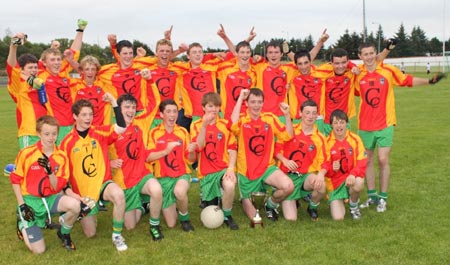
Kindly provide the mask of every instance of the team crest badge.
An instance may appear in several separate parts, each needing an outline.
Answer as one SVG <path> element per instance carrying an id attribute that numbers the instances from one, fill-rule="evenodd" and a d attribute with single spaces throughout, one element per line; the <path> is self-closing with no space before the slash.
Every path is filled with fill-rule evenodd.
<path id="1" fill-rule="evenodd" d="M 380 78 L 380 84 L 383 85 L 384 85 L 385 81 L 385 78 Z"/>
<path id="2" fill-rule="evenodd" d="M 219 141 L 222 140 L 223 136 L 223 133 L 219 132 L 217 136 L 217 138 Z"/>
<path id="3" fill-rule="evenodd" d="M 349 155 L 352 155 L 353 153 L 353 149 L 351 148 L 349 148 Z"/>
<path id="4" fill-rule="evenodd" d="M 269 129 L 269 125 L 268 124 L 264 124 L 264 130 L 267 132 Z"/>
<path id="5" fill-rule="evenodd" d="M 94 140 L 92 140 L 91 145 L 93 149 L 96 149 L 97 148 L 96 143 L 96 141 Z"/>
<path id="6" fill-rule="evenodd" d="M 308 149 L 309 152 L 312 152 L 315 148 L 314 144 L 311 144 Z"/>

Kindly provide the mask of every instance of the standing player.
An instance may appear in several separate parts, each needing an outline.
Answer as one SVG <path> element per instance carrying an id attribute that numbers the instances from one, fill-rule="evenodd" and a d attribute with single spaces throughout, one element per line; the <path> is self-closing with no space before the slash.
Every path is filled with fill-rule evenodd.
<path id="1" fill-rule="evenodd" d="M 324 178 L 328 168 L 328 160 L 325 139 L 323 135 L 319 132 L 315 124 L 318 114 L 318 106 L 313 100 L 306 100 L 301 104 L 300 111 L 301 123 L 294 125 L 294 135 L 292 139 L 285 142 L 277 148 L 276 158 L 281 162 L 280 169 L 289 176 L 294 184 L 294 192 L 282 202 L 283 216 L 288 220 L 297 220 L 298 211 L 297 210 L 297 200 L 306 196 L 312 192 L 307 211 L 312 221 L 317 221 L 319 217 L 317 210 L 319 204 L 326 192 L 326 187 Z"/>
<path id="2" fill-rule="evenodd" d="M 75 250 L 75 246 L 72 241 L 70 235 L 73 225 L 76 221 L 80 213 L 80 202 L 73 198 L 59 193 L 67 186 L 69 175 L 69 165 L 66 153 L 57 148 L 55 145 L 58 133 L 58 121 L 53 117 L 45 115 L 39 118 L 36 123 L 36 130 L 40 140 L 35 144 L 21 150 L 18 155 L 15 162 L 16 166 L 15 171 L 10 174 L 10 179 L 18 204 L 18 236 L 22 236 L 28 248 L 35 254 L 39 254 L 44 252 L 46 248 L 41 228 L 45 227 L 47 218 L 52 218 L 49 216 L 59 213 L 65 213 L 61 223 L 61 227 L 57 233 L 58 237 L 62 240 L 63 246 L 68 250 Z"/>
<path id="3" fill-rule="evenodd" d="M 123 190 L 115 183 L 111 179 L 111 172 L 107 150 L 108 150 L 108 145 L 117 140 L 119 134 L 125 131 L 126 125 L 122 114 L 115 100 L 111 94 L 106 93 L 102 99 L 112 104 L 117 122 L 114 126 L 105 126 L 97 127 L 92 125 L 94 108 L 92 104 L 89 100 L 83 99 L 76 101 L 72 107 L 73 118 L 75 119 L 75 125 L 71 132 L 64 138 L 61 144 L 61 148 L 68 154 L 70 166 L 70 180 L 71 188 L 66 189 L 65 193 L 78 199 L 87 196 L 97 201 L 111 201 L 113 204 L 113 224 L 112 241 L 118 251 L 124 251 L 128 248 L 121 233 L 123 228 L 125 208 L 125 200 Z M 97 223 L 95 214 L 99 212 L 97 206 L 89 215 L 81 220 L 81 224 L 84 232 L 87 237 L 93 237 L 96 233 L 96 229 Z"/>
<path id="4" fill-rule="evenodd" d="M 17 51 L 19 43 L 12 42 L 10 46 L 6 67 L 6 71 L 8 75 L 8 92 L 16 104 L 16 117 L 18 129 L 18 135 L 19 149 L 22 149 L 39 141 L 39 138 L 36 131 L 36 120 L 42 116 L 48 114 L 44 104 L 39 101 L 38 94 L 38 90 L 41 89 L 40 81 L 36 77 L 38 70 L 38 61 L 36 57 L 30 54 L 23 54 L 17 60 Z M 17 38 L 25 42 L 25 33 L 16 33 L 13 38 Z"/>
<path id="5" fill-rule="evenodd" d="M 71 83 L 71 88 L 74 99 L 74 101 L 81 99 L 86 99 L 90 100 L 94 107 L 94 116 L 92 124 L 96 126 L 107 125 L 111 124 L 111 117 L 112 113 L 111 105 L 104 101 L 103 102 L 103 97 L 107 91 L 105 91 L 105 85 L 97 78 L 97 74 L 101 67 L 98 59 L 92 56 L 88 55 L 83 58 L 80 62 L 79 67 L 79 71 L 82 78 Z"/>
<path id="6" fill-rule="evenodd" d="M 202 196 L 201 200 L 204 201 L 206 206 L 213 205 L 219 205 L 219 200 L 222 199 L 222 208 L 224 213 L 225 223 L 231 230 L 237 230 L 239 227 L 234 221 L 231 215 L 235 191 L 236 181 L 235 169 L 236 159 L 236 151 L 237 147 L 235 138 L 230 131 L 231 124 L 228 120 L 219 118 L 221 102 L 219 94 L 211 92 L 207 92 L 202 99 L 202 105 L 205 113 L 202 118 L 192 123 L 191 128 L 191 134 L 193 142 L 197 142 L 199 155 L 197 172 L 200 180 L 200 187 Z M 223 196 L 220 189 L 223 188 Z"/>
<path id="7" fill-rule="evenodd" d="M 195 161 L 195 155 L 196 143 L 190 143 L 190 138 L 188 132 L 182 127 L 177 125 L 178 109 L 176 102 L 170 99 L 163 100 L 159 107 L 163 123 L 152 129 L 148 136 L 148 148 L 150 151 L 147 161 L 151 164 L 155 176 L 161 184 L 163 192 L 163 215 L 168 227 L 171 228 L 176 227 L 177 215 L 181 223 L 183 231 L 189 232 L 195 230 L 191 223 L 188 208 L 188 194 L 191 170 L 189 164 Z"/>
<path id="8" fill-rule="evenodd" d="M 376 49 L 374 44 L 364 43 L 359 46 L 359 56 L 363 63 L 359 68 L 361 72 L 356 79 L 356 90 L 361 98 L 358 118 L 359 134 L 362 139 L 367 152 L 367 169 L 366 174 L 368 194 L 369 199 L 361 205 L 362 209 L 376 203 L 378 212 L 382 212 L 386 211 L 386 207 L 388 195 L 387 191 L 390 177 L 389 155 L 393 141 L 394 127 L 396 124 L 394 86 L 412 86 L 434 84 L 445 76 L 441 73 L 434 75 L 431 79 L 419 78 L 404 74 L 395 67 L 376 61 Z M 375 149 L 378 145 L 378 160 L 380 179 L 380 193 L 378 194 L 375 185 L 375 169 L 374 171 Z"/>
<path id="9" fill-rule="evenodd" d="M 114 170 L 113 177 L 113 181 L 119 185 L 124 190 L 126 205 L 124 224 L 126 229 L 133 229 L 147 209 L 142 208 L 141 196 L 150 196 L 151 200 L 150 206 L 149 231 L 154 241 L 159 241 L 163 239 L 163 235 L 160 226 L 160 215 L 162 203 L 162 191 L 161 186 L 151 173 L 145 166 L 145 161 L 149 153 L 145 148 L 143 138 L 144 138 L 143 131 L 147 131 L 151 122 L 152 118 L 145 113 L 135 118 L 137 101 L 131 94 L 124 94 L 118 98 L 117 103 L 124 117 L 127 128 L 125 132 L 110 146 L 109 150 L 111 162 L 111 166 Z"/>
<path id="10" fill-rule="evenodd" d="M 240 193 L 244 210 L 248 218 L 252 219 L 255 216 L 256 210 L 250 199 L 251 192 L 258 192 L 266 190 L 266 185 L 270 185 L 276 189 L 268 199 L 265 206 L 267 217 L 273 221 L 277 221 L 279 215 L 278 210 L 279 205 L 288 195 L 292 193 L 294 186 L 291 180 L 275 165 L 274 154 L 275 149 L 274 140 L 285 141 L 289 140 L 292 136 L 292 125 L 289 112 L 289 106 L 283 103 L 279 106 L 286 120 L 286 128 L 273 113 L 262 112 L 264 100 L 264 94 L 260 89 L 256 88 L 242 90 L 232 114 L 231 119 L 233 124 L 231 130 L 238 139 L 237 170 Z M 240 108 L 246 98 L 246 104 L 248 108 L 246 114 L 240 116 Z"/>
<path id="11" fill-rule="evenodd" d="M 332 189 L 329 193 L 329 200 L 331 215 L 334 220 L 343 220 L 345 216 L 345 209 L 344 200 L 349 198 L 349 209 L 353 220 L 357 220 L 361 218 L 361 214 L 358 206 L 359 202 L 360 193 L 364 188 L 364 179 L 367 161 L 365 150 L 362 141 L 358 135 L 353 133 L 347 129 L 348 117 L 344 111 L 340 110 L 336 110 L 331 113 L 330 120 L 333 130 L 327 139 L 327 144 L 330 154 L 330 161 L 331 165 L 327 175 L 330 180 Z"/>

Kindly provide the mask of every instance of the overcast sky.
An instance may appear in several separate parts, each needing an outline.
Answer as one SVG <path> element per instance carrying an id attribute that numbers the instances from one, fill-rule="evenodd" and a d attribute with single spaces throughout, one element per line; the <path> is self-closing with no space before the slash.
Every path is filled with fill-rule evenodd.
<path id="1" fill-rule="evenodd" d="M 193 0 L 189 1 L 179 0 L 164 1 L 146 0 L 131 1 L 103 0 L 89 0 L 67 1 L 42 0 L 41 1 L 9 1 L 0 9 L 0 37 L 4 37 L 6 29 L 16 32 L 27 32 L 30 41 L 48 43 L 55 38 L 74 38 L 77 18 L 87 19 L 89 23 L 84 35 L 84 41 L 91 44 L 97 43 L 103 47 L 107 45 L 107 34 L 114 33 L 118 35 L 118 39 L 140 40 L 153 48 L 157 40 L 162 38 L 164 30 L 173 25 L 172 39 L 175 45 L 182 43 L 200 42 L 204 47 L 223 48 L 223 43 L 216 33 L 221 22 L 231 39 L 235 42 L 242 40 L 247 36 L 250 29 L 254 25 L 257 36 L 254 43 L 274 37 L 283 38 L 304 38 L 311 34 L 315 42 L 324 28 L 328 29 L 330 40 L 326 43 L 326 47 L 333 44 L 347 29 L 351 32 L 362 32 L 363 24 L 363 0 L 343 0 L 339 1 L 319 0 L 312 1 L 292 0 L 271 1 L 241 0 Z M 379 24 L 382 26 L 385 36 L 390 37 L 396 33 L 402 22 L 408 34 L 414 26 L 420 26 L 425 32 L 428 38 L 436 37 L 441 40 L 450 38 L 450 0 L 440 0 L 415 1 L 407 0 L 366 0 L 366 23 L 368 31 L 376 33 Z"/>

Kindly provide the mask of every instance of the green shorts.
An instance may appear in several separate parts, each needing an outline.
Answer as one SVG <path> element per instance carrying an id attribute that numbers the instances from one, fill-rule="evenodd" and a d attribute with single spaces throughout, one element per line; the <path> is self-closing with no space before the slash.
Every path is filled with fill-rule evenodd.
<path id="1" fill-rule="evenodd" d="M 141 191 L 144 186 L 149 179 L 151 178 L 151 174 L 144 176 L 139 183 L 132 187 L 124 190 L 125 199 L 126 203 L 126 207 L 125 211 L 127 212 L 136 209 L 141 208 L 142 204 L 141 197 Z"/>
<path id="2" fill-rule="evenodd" d="M 276 166 L 270 166 L 264 173 L 262 176 L 257 179 L 253 180 L 250 180 L 245 176 L 238 173 L 238 182 L 240 193 L 240 198 L 243 199 L 248 199 L 250 198 L 250 194 L 254 192 L 267 192 L 267 186 L 265 183 L 266 179 L 275 171 L 280 169 Z"/>
<path id="3" fill-rule="evenodd" d="M 57 194 L 46 197 L 43 198 L 30 195 L 22 196 L 26 204 L 33 209 L 34 213 L 34 221 L 22 221 L 27 223 L 26 226 L 29 227 L 36 225 L 42 228 L 46 226 L 46 221 L 48 218 L 49 211 L 51 216 L 58 213 L 57 208 L 61 196 L 60 194 Z M 20 211 L 18 208 L 19 213 L 20 215 Z"/>
<path id="4" fill-rule="evenodd" d="M 343 200 L 349 198 L 349 192 L 344 181 L 339 187 L 332 191 L 327 195 L 329 195 L 328 204 L 335 200 Z"/>
<path id="5" fill-rule="evenodd" d="M 67 126 L 60 126 L 59 129 L 58 135 L 57 139 L 56 144 L 59 145 L 66 135 L 72 130 L 73 126 L 71 125 Z"/>
<path id="6" fill-rule="evenodd" d="M 217 197 L 220 198 L 222 197 L 221 186 L 222 182 L 222 178 L 225 173 L 227 169 L 223 169 L 223 170 L 218 172 L 206 175 L 205 177 L 200 180 L 200 188 L 202 196 L 202 200 L 207 201 L 209 201 Z"/>
<path id="7" fill-rule="evenodd" d="M 359 130 L 358 133 L 362 140 L 365 148 L 368 150 L 373 150 L 377 147 L 375 146 L 382 147 L 390 147 L 393 145 L 394 127 L 395 126 L 390 126 L 386 128 L 381 130 L 375 131 L 367 131 Z"/>
<path id="8" fill-rule="evenodd" d="M 291 173 L 287 173 L 288 177 L 293 181 L 294 187 L 294 191 L 284 200 L 297 200 L 304 197 L 312 192 L 310 191 L 306 191 L 303 189 L 303 185 L 310 173 L 303 174 Z"/>
<path id="9" fill-rule="evenodd" d="M 41 139 L 37 136 L 33 135 L 23 135 L 25 136 L 21 136 L 18 138 L 19 148 L 21 150 L 26 147 L 30 146 L 38 142 Z"/>
<path id="10" fill-rule="evenodd" d="M 100 192 L 100 197 L 98 202 L 97 200 L 95 207 L 91 210 L 87 216 L 91 216 L 96 215 L 99 211 L 99 201 L 101 201 L 103 205 L 106 205 L 107 203 L 108 202 L 103 199 L 103 195 L 104 189 L 110 184 L 114 182 L 111 180 L 107 180 L 109 181 L 104 182 L 101 187 Z"/>
<path id="11" fill-rule="evenodd" d="M 191 175 L 190 174 L 186 174 L 179 177 L 175 178 L 168 177 L 158 178 L 158 180 L 161 185 L 163 193 L 163 204 L 162 208 L 165 209 L 169 207 L 173 204 L 176 203 L 176 198 L 174 194 L 174 190 L 175 186 L 178 181 L 183 180 L 187 181 L 187 183 L 190 183 L 190 179 Z"/>

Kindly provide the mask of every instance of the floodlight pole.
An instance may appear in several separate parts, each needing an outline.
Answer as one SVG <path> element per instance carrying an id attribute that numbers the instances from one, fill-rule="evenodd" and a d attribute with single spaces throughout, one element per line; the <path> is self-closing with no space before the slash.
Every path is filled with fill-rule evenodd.
<path id="1" fill-rule="evenodd" d="M 363 0 L 363 42 L 366 42 L 367 29 L 366 26 L 366 21 L 365 6 L 365 0 Z"/>

